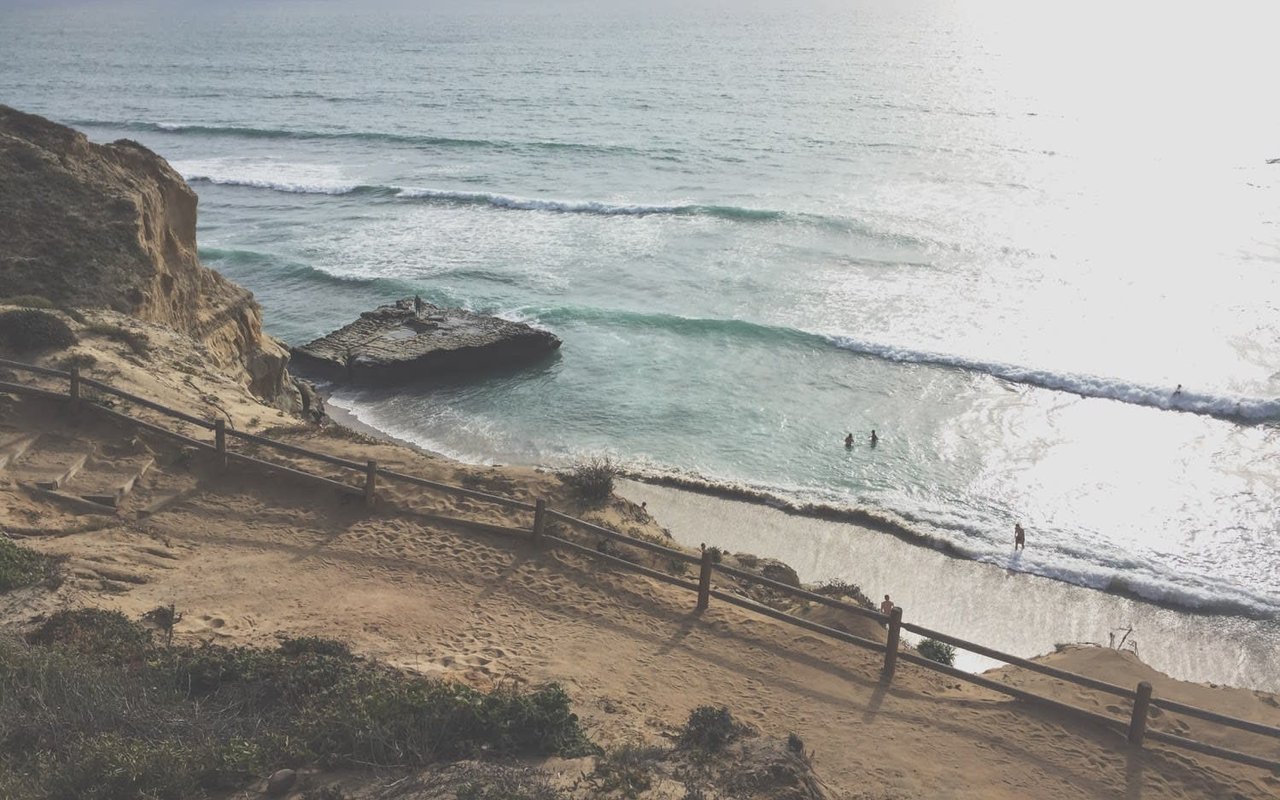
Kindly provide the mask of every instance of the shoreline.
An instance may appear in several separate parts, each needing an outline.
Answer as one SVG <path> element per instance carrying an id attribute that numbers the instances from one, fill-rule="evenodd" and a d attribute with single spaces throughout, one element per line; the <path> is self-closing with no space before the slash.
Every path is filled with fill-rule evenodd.
<path id="1" fill-rule="evenodd" d="M 791 500 L 761 489 L 719 483 L 701 478 L 667 473 L 657 473 L 623 470 L 621 476 L 634 482 L 669 488 L 728 501 L 748 504 L 777 511 L 794 517 L 850 525 L 889 535 L 908 545 L 944 555 L 958 561 L 999 566 L 973 557 L 949 540 L 920 531 L 907 523 L 896 521 L 894 513 L 871 509 Z M 1277 620 L 1275 616 L 1256 612 L 1237 602 L 1222 601 L 1220 606 L 1197 606 L 1157 597 L 1151 597 L 1114 580 L 1105 587 L 1090 586 L 1050 574 L 1010 569 L 1018 574 L 1059 582 L 1076 588 L 1116 596 L 1186 614 L 1208 616 L 1230 616 L 1265 622 Z"/>
<path id="2" fill-rule="evenodd" d="M 1042 656 L 1065 644 L 1096 644 L 1107 648 L 1112 632 L 1118 642 L 1128 628 L 1138 643 L 1138 656 L 1150 666 L 1181 680 L 1280 692 L 1280 621 L 1191 612 L 970 559 L 956 558 L 856 524 L 791 515 L 782 509 L 627 479 L 614 491 L 646 507 L 680 544 L 696 547 L 699 542 L 782 561 L 793 567 L 806 585 L 837 579 L 857 584 L 873 599 L 889 593 L 907 620 L 1022 657 Z M 958 652 L 956 667 L 981 672 L 1001 662 Z"/>
<path id="3" fill-rule="evenodd" d="M 888 593 L 908 612 L 908 620 L 1023 657 L 1037 657 L 1065 644 L 1095 644 L 1106 648 L 1110 632 L 1119 640 L 1130 626 L 1139 642 L 1139 656 L 1154 667 L 1183 680 L 1280 692 L 1280 621 L 1206 611 L 1148 599 L 1132 592 L 1098 589 L 963 557 L 950 547 L 932 547 L 918 535 L 871 511 L 789 503 L 765 492 L 694 481 L 686 477 L 623 474 L 614 492 L 636 503 L 645 502 L 649 513 L 682 545 L 695 548 L 702 542 L 762 557 L 776 558 L 794 567 L 805 585 L 838 578 L 859 585 L 872 598 Z M 427 449 L 361 421 L 352 411 L 329 403 L 329 393 L 323 393 L 331 422 L 356 432 L 452 462 L 457 459 Z M 960 651 L 956 666 L 977 673 L 998 666 L 1000 662 Z M 1240 642 L 1239 653 L 1221 646 L 1224 638 Z"/>
<path id="4" fill-rule="evenodd" d="M 1208 617 L 1234 617 L 1261 622 L 1280 622 L 1280 615 L 1274 610 L 1275 598 L 1258 596 L 1243 588 L 1215 588 L 1183 584 L 1175 576 L 1126 570 L 1120 566 L 1085 559 L 1078 564 L 1070 557 L 1059 563 L 1038 561 L 1035 556 L 1026 561 L 1015 555 L 1007 564 L 996 554 L 973 551 L 939 533 L 928 531 L 928 522 L 918 522 L 889 510 L 787 496 L 767 487 L 710 479 L 675 468 L 620 467 L 618 474 L 621 478 L 780 511 L 793 517 L 850 525 L 886 534 L 906 544 L 964 562 L 985 564 L 1087 590 L 1124 598 L 1177 612 Z M 462 463 L 500 466 L 483 459 L 472 461 L 429 448 L 387 432 L 357 417 L 357 412 L 332 404 L 332 386 L 322 394 L 333 418 L 365 434 L 395 442 L 432 456 Z M 515 461 L 506 465 L 554 471 L 558 468 L 546 464 Z"/>

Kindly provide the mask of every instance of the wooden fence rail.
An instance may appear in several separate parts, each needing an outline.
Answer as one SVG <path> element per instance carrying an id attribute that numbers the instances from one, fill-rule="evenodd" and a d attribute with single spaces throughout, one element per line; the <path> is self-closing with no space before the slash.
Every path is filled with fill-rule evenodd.
<path id="1" fill-rule="evenodd" d="M 153 401 L 116 388 L 106 383 L 91 379 L 78 377 L 78 373 L 74 371 L 66 377 L 76 376 L 82 386 L 88 386 L 128 401 L 151 409 L 169 416 L 206 429 L 213 429 L 215 425 L 212 421 L 194 416 L 168 407 Z"/>
<path id="2" fill-rule="evenodd" d="M 683 551 L 671 548 L 652 542 L 632 537 L 552 510 L 547 508 L 547 516 L 573 526 L 582 528 L 596 535 L 634 547 L 652 552 L 679 561 L 690 563 L 700 563 L 700 558 Z"/>
<path id="3" fill-rule="evenodd" d="M 1163 698 L 1152 698 L 1152 704 L 1169 711 L 1183 714 L 1219 724 L 1275 738 L 1280 739 L 1280 727 L 1271 726 L 1246 720 L 1242 720 Z"/>
<path id="4" fill-rule="evenodd" d="M 1 367 L 69 381 L 66 393 L 12 381 L 0 381 L 0 391 L 68 402 L 75 408 L 85 405 L 80 391 L 84 385 L 216 433 L 212 444 L 95 403 L 86 403 L 97 413 L 219 456 L 222 467 L 231 461 L 278 472 L 347 494 L 362 495 L 374 506 L 378 477 L 534 513 L 529 529 L 514 528 L 408 509 L 412 513 L 441 523 L 545 542 L 698 594 L 698 610 L 705 609 L 710 598 L 860 648 L 885 654 L 882 682 L 892 681 L 897 659 L 1031 703 L 1051 708 L 1112 730 L 1123 730 L 1125 720 L 1090 711 L 981 675 L 966 672 L 897 647 L 901 629 L 1025 669 L 1128 700 L 1133 704 L 1128 726 L 1128 741 L 1135 747 L 1149 740 L 1280 773 L 1279 760 L 1244 753 L 1146 727 L 1148 705 L 1278 740 L 1280 727 L 1239 719 L 1167 699 L 1152 697 L 1150 684 L 1143 682 L 1134 690 L 1004 653 L 951 635 L 901 621 L 901 607 L 890 616 L 726 565 L 713 563 L 711 551 L 704 548 L 701 557 L 612 530 L 547 508 L 543 500 L 531 503 L 382 469 L 374 461 L 356 462 L 249 433 L 227 430 L 224 420 L 204 420 L 78 374 L 0 358 Z M 829 606 L 889 625 L 887 645 L 813 622 L 713 587 L 710 580 L 715 572 L 764 586 L 796 598 Z M 552 519 L 618 543 L 669 558 L 674 563 L 697 563 L 701 568 L 697 583 L 545 532 L 546 519 Z M 227 437 L 359 472 L 364 477 L 360 484 L 351 484 L 226 449 Z"/>
<path id="5" fill-rule="evenodd" d="M 1092 689 L 1130 699 L 1134 698 L 1135 690 L 1073 673 L 1033 661 L 1008 654 L 949 635 L 913 624 L 903 622 L 902 628 L 912 633 L 946 643 L 965 650 L 1013 665 L 1085 686 Z"/>
<path id="6" fill-rule="evenodd" d="M 456 486 L 379 468 L 378 475 L 386 478 L 440 491 L 492 503 L 506 507 L 528 511 L 535 511 L 535 504 Z"/>
<path id="7" fill-rule="evenodd" d="M 868 618 L 883 624 L 888 623 L 890 618 L 882 613 L 784 583 L 753 573 L 721 564 L 715 564 L 713 569 L 737 578 L 763 585 L 797 598 L 817 603 Z"/>

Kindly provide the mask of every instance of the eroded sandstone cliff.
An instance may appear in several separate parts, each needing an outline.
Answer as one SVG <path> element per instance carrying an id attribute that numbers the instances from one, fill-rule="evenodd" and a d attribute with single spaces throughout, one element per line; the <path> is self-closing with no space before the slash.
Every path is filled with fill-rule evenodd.
<path id="1" fill-rule="evenodd" d="M 298 393 L 286 370 L 288 350 L 261 330 L 261 311 L 251 293 L 200 264 L 196 251 L 197 196 L 165 160 L 139 144 L 125 139 L 103 146 L 89 141 L 83 134 L 38 116 L 0 105 L 0 296 L 39 295 L 61 306 L 105 307 L 168 326 L 203 343 L 219 368 L 245 384 L 258 396 L 289 410 L 298 408 Z"/>

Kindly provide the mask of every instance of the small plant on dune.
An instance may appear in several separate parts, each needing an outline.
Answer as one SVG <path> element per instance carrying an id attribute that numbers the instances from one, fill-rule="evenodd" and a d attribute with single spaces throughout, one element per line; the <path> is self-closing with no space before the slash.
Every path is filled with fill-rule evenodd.
<path id="1" fill-rule="evenodd" d="M 122 326 L 108 323 L 93 323 L 85 326 L 85 331 L 126 345 L 135 355 L 144 356 L 149 355 L 151 344 L 150 339 L 145 333 L 129 329 Z"/>
<path id="2" fill-rule="evenodd" d="M 159 606 L 144 614 L 143 618 L 156 626 L 164 636 L 166 646 L 172 645 L 174 626 L 183 619 L 183 613 L 177 612 L 174 604 L 167 606 Z"/>
<path id="3" fill-rule="evenodd" d="M 152 644 L 151 633 L 117 611 L 87 608 L 55 612 L 41 625 L 27 636 L 28 642 L 34 645 L 50 646 L 54 645 L 76 654 L 115 664 L 134 663 L 144 660 Z"/>
<path id="4" fill-rule="evenodd" d="M 588 782 L 597 794 L 618 795 L 624 798 L 636 798 L 652 786 L 652 765 L 665 754 L 660 748 L 635 744 L 626 744 L 607 750 L 599 760 Z"/>
<path id="5" fill-rule="evenodd" d="M 813 592 L 836 599 L 851 600 L 856 604 L 874 610 L 875 606 L 870 599 L 864 594 L 859 586 L 839 579 L 831 579 L 814 587 Z"/>
<path id="6" fill-rule="evenodd" d="M 46 298 L 38 295 L 17 295 L 0 299 L 0 304 L 16 306 L 24 308 L 45 309 L 55 309 L 54 303 Z"/>
<path id="7" fill-rule="evenodd" d="M 23 587 L 44 583 L 52 587 L 56 586 L 60 580 L 60 559 L 45 555 L 19 545 L 0 533 L 0 593 Z"/>
<path id="8" fill-rule="evenodd" d="M 706 754 L 717 753 L 747 733 L 749 729 L 744 725 L 734 720 L 727 707 L 705 705 L 694 709 L 681 731 L 678 742 L 680 748 Z"/>
<path id="9" fill-rule="evenodd" d="M 339 657 L 349 659 L 354 657 L 350 649 L 344 642 L 326 638 L 310 636 L 302 637 L 286 637 L 280 640 L 279 651 L 288 655 L 297 655 L 310 654 Z"/>
<path id="10" fill-rule="evenodd" d="M 946 643 L 931 639 L 925 639 L 916 647 L 921 656 L 936 662 L 949 666 L 953 665 L 956 651 L 954 647 Z"/>
<path id="11" fill-rule="evenodd" d="M 615 479 L 619 472 L 618 466 L 608 455 L 577 461 L 560 475 L 561 480 L 566 484 L 583 500 L 594 503 L 600 503 L 608 499 L 613 491 Z"/>
<path id="12" fill-rule="evenodd" d="M 18 352 L 32 352 L 70 347 L 78 342 L 70 327 L 57 316 L 47 311 L 35 309 L 21 309 L 0 313 L 0 344 Z"/>
<path id="13" fill-rule="evenodd" d="M 97 364 L 97 358 L 89 353 L 71 353 L 60 361 L 59 367 L 65 369 L 76 368 L 85 371 L 91 368 Z"/>
<path id="14" fill-rule="evenodd" d="M 559 800 L 565 796 L 555 788 L 544 773 L 532 768 L 515 765 L 503 765 L 474 762 L 459 770 L 466 773 L 460 782 L 456 791 L 456 800 Z"/>

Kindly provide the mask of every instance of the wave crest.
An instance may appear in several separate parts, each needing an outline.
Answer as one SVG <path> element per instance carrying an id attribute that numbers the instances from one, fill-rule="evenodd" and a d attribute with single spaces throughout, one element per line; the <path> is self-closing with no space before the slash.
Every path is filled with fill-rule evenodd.
<path id="1" fill-rule="evenodd" d="M 1002 380 L 1095 398 L 1112 400 L 1141 406 L 1200 414 L 1238 421 L 1261 422 L 1280 419 L 1280 399 L 1173 390 L 1167 388 L 1084 374 L 1062 373 L 1046 370 L 872 343 L 841 335 L 832 335 L 827 337 L 837 347 L 855 353 L 897 363 L 917 364 L 959 369 L 987 374 Z"/>
<path id="2" fill-rule="evenodd" d="M 456 148 L 473 148 L 503 151 L 526 151 L 566 150 L 660 158 L 665 161 L 682 160 L 680 151 L 668 148 L 651 151 L 623 145 L 554 141 L 523 141 L 465 138 L 372 131 L 319 131 L 254 127 L 244 125 L 76 119 L 67 121 L 71 126 L 104 128 L 125 131 L 256 139 L 279 139 L 303 141 L 338 141 L 375 142 L 413 147 Z"/>

